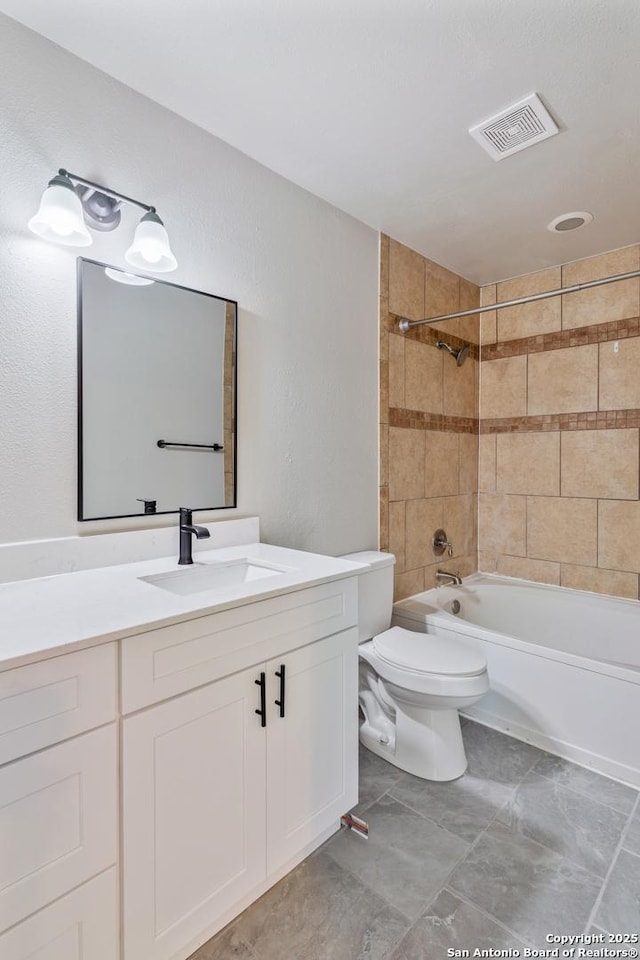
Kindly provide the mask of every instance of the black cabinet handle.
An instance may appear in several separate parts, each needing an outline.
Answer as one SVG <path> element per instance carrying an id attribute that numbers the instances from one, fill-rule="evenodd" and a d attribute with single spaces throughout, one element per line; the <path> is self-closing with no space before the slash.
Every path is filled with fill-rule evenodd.
<path id="1" fill-rule="evenodd" d="M 260 688 L 260 708 L 255 710 L 255 713 L 261 717 L 261 727 L 266 727 L 266 676 L 265 672 L 260 672 L 260 679 L 254 681 Z"/>
<path id="2" fill-rule="evenodd" d="M 274 701 L 275 705 L 279 707 L 279 714 L 281 718 L 285 718 L 285 665 L 281 663 L 279 671 L 275 671 L 275 676 L 280 679 L 280 689 L 279 698 Z"/>

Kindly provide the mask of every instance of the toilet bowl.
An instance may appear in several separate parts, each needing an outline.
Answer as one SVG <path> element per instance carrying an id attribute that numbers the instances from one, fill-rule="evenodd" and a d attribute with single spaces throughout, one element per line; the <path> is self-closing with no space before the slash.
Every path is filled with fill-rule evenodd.
<path id="1" fill-rule="evenodd" d="M 463 775 L 467 765 L 458 711 L 472 705 L 490 689 L 486 661 L 481 653 L 466 646 L 459 640 L 440 637 L 395 626 L 387 630 L 391 618 L 394 558 L 391 554 L 364 552 L 345 557 L 370 564 L 370 569 L 359 576 L 359 703 L 361 711 L 360 740 L 365 747 L 405 771 L 428 780 L 449 781 Z"/>

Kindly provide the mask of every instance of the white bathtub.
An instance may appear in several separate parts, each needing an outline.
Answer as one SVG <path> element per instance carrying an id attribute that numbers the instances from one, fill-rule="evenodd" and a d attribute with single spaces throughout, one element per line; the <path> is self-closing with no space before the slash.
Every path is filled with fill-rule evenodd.
<path id="1" fill-rule="evenodd" d="M 461 586 L 441 586 L 394 604 L 392 624 L 456 639 L 485 653 L 492 690 L 466 715 L 558 755 L 640 788 L 640 603 L 478 573 L 466 579 Z M 461 604 L 457 615 L 452 614 L 452 603 L 456 600 Z"/>

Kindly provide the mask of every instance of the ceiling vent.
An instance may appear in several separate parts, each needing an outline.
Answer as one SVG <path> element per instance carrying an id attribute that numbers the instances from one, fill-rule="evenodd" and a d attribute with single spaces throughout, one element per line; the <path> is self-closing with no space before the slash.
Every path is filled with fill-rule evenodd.
<path id="1" fill-rule="evenodd" d="M 468 130 L 471 135 L 494 160 L 498 161 L 558 133 L 559 129 L 535 92 L 481 123 L 473 126 Z"/>

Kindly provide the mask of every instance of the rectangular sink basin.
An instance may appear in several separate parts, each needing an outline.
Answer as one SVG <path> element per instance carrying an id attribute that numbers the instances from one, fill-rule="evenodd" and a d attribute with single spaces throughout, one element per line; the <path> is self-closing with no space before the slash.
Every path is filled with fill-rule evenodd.
<path id="1" fill-rule="evenodd" d="M 244 558 L 210 564 L 194 562 L 194 564 L 178 570 L 139 578 L 141 580 L 154 586 L 179 595 L 189 595 L 197 593 L 234 587 L 267 578 L 280 576 L 290 571 L 286 568 L 282 568 Z"/>

